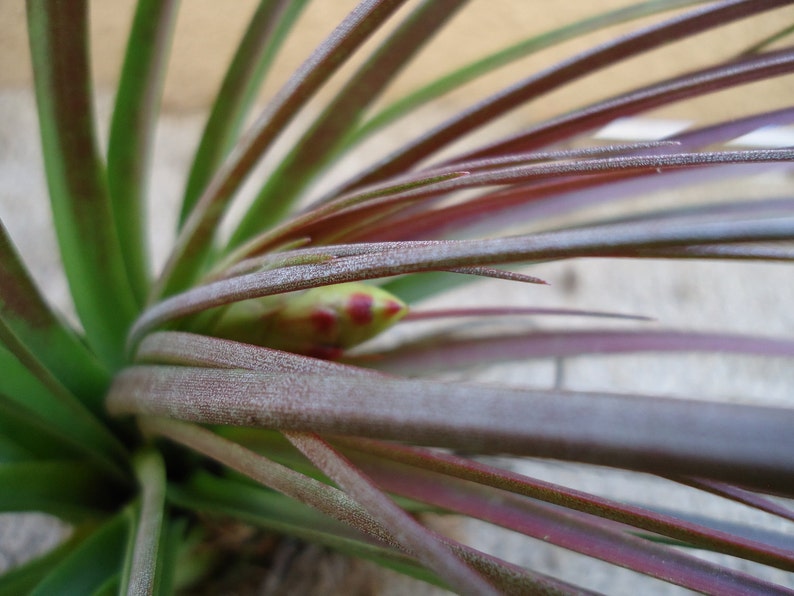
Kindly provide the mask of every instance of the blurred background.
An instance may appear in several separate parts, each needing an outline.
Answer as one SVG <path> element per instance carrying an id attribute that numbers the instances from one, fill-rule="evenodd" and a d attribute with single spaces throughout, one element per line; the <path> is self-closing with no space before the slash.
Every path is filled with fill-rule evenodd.
<path id="1" fill-rule="evenodd" d="M 386 99 L 401 95 L 446 68 L 460 65 L 516 41 L 604 11 L 635 3 L 627 0 L 593 0 L 589 2 L 561 2 L 554 0 L 471 0 L 387 92 Z M 223 3 L 222 10 L 214 0 L 188 0 L 181 4 L 165 91 L 163 108 L 168 111 L 203 110 L 208 106 L 250 16 L 258 4 L 257 0 L 238 0 Z M 534 120 L 566 108 L 578 106 L 631 86 L 651 81 L 667 73 L 698 67 L 720 56 L 729 56 L 778 30 L 786 22 L 781 22 L 781 9 L 721 29 L 717 35 L 706 34 L 639 57 L 585 79 L 570 88 L 550 95 L 518 116 L 523 120 Z M 94 70 L 98 89 L 112 89 L 118 75 L 135 2 L 131 0 L 90 1 Z M 283 80 L 357 3 L 353 0 L 314 1 L 304 12 L 261 94 L 263 100 L 273 94 Z M 454 97 L 455 101 L 466 103 L 571 54 L 658 18 L 652 18 L 610 28 L 541 52 L 476 82 Z M 0 87 L 19 87 L 31 84 L 23 1 L 19 0 L 0 0 Z M 716 118 L 735 109 L 735 102 L 748 101 L 721 95 L 666 111 L 668 115 Z M 791 82 L 782 79 L 760 84 L 750 96 L 757 109 L 782 106 L 791 96 Z M 408 12 L 417 2 L 407 2 L 401 12 Z"/>

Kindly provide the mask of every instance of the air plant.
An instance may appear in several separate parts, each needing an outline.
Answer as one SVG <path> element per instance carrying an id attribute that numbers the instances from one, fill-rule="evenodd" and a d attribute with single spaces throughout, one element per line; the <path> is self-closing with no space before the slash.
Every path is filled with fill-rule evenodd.
<path id="1" fill-rule="evenodd" d="M 524 362 L 582 354 L 697 351 L 791 357 L 794 340 L 682 329 L 660 330 L 625 314 L 485 303 L 428 308 L 427 300 L 488 277 L 500 284 L 544 284 L 532 271 L 576 258 L 791 261 L 794 224 L 791 196 L 687 205 L 607 218 L 589 208 L 607 201 L 792 162 L 794 149 L 733 149 L 727 142 L 757 128 L 791 122 L 794 108 L 735 114 L 656 142 L 611 145 L 589 139 L 590 133 L 616 119 L 728 89 L 741 94 L 752 83 L 793 73 L 794 49 L 785 45 L 786 29 L 748 49 L 720 38 L 721 27 L 774 11 L 790 29 L 791 2 L 780 0 L 644 1 L 533 36 L 446 75 L 385 107 L 377 103 L 384 90 L 466 3 L 460 0 L 365 0 L 315 49 L 245 129 L 258 89 L 306 1 L 261 0 L 216 97 L 185 186 L 176 241 L 162 270 L 153 275 L 147 252 L 146 179 L 177 1 L 139 0 L 117 91 L 106 156 L 99 153 L 94 119 L 85 1 L 28 0 L 27 13 L 44 160 L 60 252 L 80 326 L 65 323 L 42 296 L 4 229 L 0 238 L 0 444 L 3 511 L 44 511 L 74 524 L 66 543 L 0 577 L 0 592 L 42 594 L 167 594 L 203 580 L 213 558 L 209 527 L 230 519 L 360 556 L 461 593 L 580 593 L 587 589 L 498 558 L 443 535 L 425 523 L 425 512 L 468 516 L 693 590 L 721 594 L 790 592 L 765 576 L 713 563 L 693 553 L 709 550 L 791 573 L 794 569 L 792 536 L 756 533 L 719 519 L 655 510 L 514 472 L 492 454 L 613 467 L 695 487 L 792 521 L 794 512 L 784 498 L 794 495 L 794 411 L 786 407 L 489 383 L 449 373 L 507 359 Z M 467 136 L 518 108 L 624 60 L 707 32 L 727 47 L 719 60 L 613 95 L 605 82 L 604 99 L 500 137 L 466 142 Z M 442 96 L 510 62 L 588 32 L 642 18 L 646 24 L 529 75 L 428 126 L 421 136 L 369 155 L 369 162 L 339 171 L 348 153 Z M 229 207 L 265 155 L 279 158 L 239 218 L 229 218 Z M 630 319 L 622 325 L 533 329 L 525 321 L 546 316 Z M 339 70 L 347 78 L 336 92 L 318 93 Z M 298 133 L 286 150 L 273 149 L 288 128 Z M 510 319 L 510 330 L 472 323 Z M 326 102 L 318 113 L 303 108 L 318 97 Z M 361 66 L 343 68 L 355 56 Z"/>

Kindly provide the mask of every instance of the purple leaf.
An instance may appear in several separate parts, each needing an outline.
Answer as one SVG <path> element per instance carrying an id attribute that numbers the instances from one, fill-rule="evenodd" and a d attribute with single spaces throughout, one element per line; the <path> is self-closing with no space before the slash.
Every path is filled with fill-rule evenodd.
<path id="1" fill-rule="evenodd" d="M 402 323 L 426 320 L 435 320 L 444 318 L 499 317 L 526 316 L 540 315 L 545 316 L 576 316 L 623 319 L 649 321 L 654 319 L 644 316 L 595 311 L 588 311 L 576 309 L 556 308 L 490 307 L 476 307 L 472 308 L 465 308 L 412 311 L 402 319 Z"/>
<path id="2" fill-rule="evenodd" d="M 355 376 L 380 376 L 382 373 L 358 367 L 345 365 L 273 349 L 246 344 L 224 339 L 182 332 L 159 332 L 147 336 L 139 347 L 135 357 L 138 363 L 167 364 L 221 368 L 240 368 L 263 371 L 282 372 L 297 374 L 345 374 Z"/>
<path id="3" fill-rule="evenodd" d="M 411 144 L 390 155 L 346 185 L 344 191 L 374 182 L 405 171 L 443 147 L 523 103 L 541 96 L 574 80 L 591 74 L 600 69 L 648 50 L 754 14 L 789 4 L 783 0 L 762 3 L 744 0 L 735 0 L 694 10 L 595 47 L 527 78 L 500 92 L 450 119 Z"/>
<path id="4" fill-rule="evenodd" d="M 517 151 L 527 151 L 547 145 L 606 124 L 618 117 L 624 117 L 687 98 L 754 81 L 790 73 L 794 67 L 794 52 L 789 48 L 694 72 L 624 94 L 548 121 L 515 136 L 457 158 L 450 162 L 482 158 Z"/>
<path id="5" fill-rule="evenodd" d="M 726 151 L 691 153 L 646 154 L 550 162 L 482 171 L 384 197 L 377 197 L 364 201 L 358 200 L 356 195 L 343 197 L 320 207 L 324 213 L 334 210 L 321 218 L 307 218 L 305 225 L 290 227 L 288 236 L 277 237 L 276 242 L 283 242 L 294 237 L 311 237 L 314 244 L 356 240 L 370 240 L 369 232 L 375 222 L 409 208 L 449 195 L 453 192 L 486 186 L 532 184 L 528 188 L 519 190 L 507 189 L 505 198 L 513 202 L 523 203 L 549 195 L 629 178 L 709 166 L 769 163 L 793 161 L 794 150 Z M 493 215 L 492 201 L 500 195 L 492 193 L 482 199 L 487 208 L 479 207 L 478 216 Z M 423 225 L 421 218 L 409 211 L 407 228 L 411 230 L 411 221 Z M 417 236 L 399 237 L 392 235 L 389 239 L 411 239 Z M 344 205 L 344 209 L 336 211 L 335 205 Z"/>
<path id="6" fill-rule="evenodd" d="M 553 358 L 591 354 L 654 352 L 703 352 L 751 354 L 765 356 L 794 356 L 794 340 L 757 337 L 733 334 L 686 331 L 653 330 L 647 331 L 591 330 L 580 331 L 554 330 L 516 334 L 454 339 L 446 336 L 437 343 L 430 339 L 402 345 L 389 352 L 381 352 L 372 364 L 382 370 L 399 373 L 416 373 L 421 370 L 446 370 L 452 368 L 530 358 Z"/>
<path id="7" fill-rule="evenodd" d="M 603 520 L 494 489 L 395 463 L 385 464 L 378 460 L 357 458 L 356 462 L 381 485 L 391 492 L 502 526 L 538 539 L 704 593 L 744 593 L 757 592 L 785 594 L 789 591 L 746 574 L 724 568 L 658 544 L 627 534 L 621 526 Z M 792 562 L 789 556 L 788 569 Z"/>
<path id="8" fill-rule="evenodd" d="M 382 525 L 343 491 L 298 473 L 221 437 L 205 429 L 173 420 L 143 417 L 138 421 L 144 432 L 163 436 L 192 448 L 269 487 L 310 506 L 377 539 L 381 542 L 399 549 L 400 545 Z M 433 538 L 442 542 L 504 591 L 519 590 L 523 593 L 561 594 L 586 594 L 590 593 L 559 581 L 521 568 L 480 552 L 434 533 Z"/>
<path id="9" fill-rule="evenodd" d="M 301 265 L 249 274 L 204 285 L 164 300 L 144 312 L 131 329 L 127 346 L 133 348 L 148 332 L 172 320 L 235 301 L 343 282 L 358 281 L 407 273 L 503 263 L 605 255 L 614 256 L 639 250 L 707 244 L 779 240 L 789 240 L 794 234 L 794 218 L 777 218 L 772 220 L 731 221 L 673 226 L 660 226 L 654 222 L 622 224 L 512 237 L 426 244 L 341 258 L 322 264 Z"/>
<path id="10" fill-rule="evenodd" d="M 184 287 L 193 279 L 214 236 L 214 232 L 232 196 L 240 187 L 261 157 L 305 104 L 344 62 L 403 4 L 405 0 L 364 0 L 340 24 L 332 33 L 296 71 L 255 122 L 237 146 L 227 161 L 212 178 L 184 225 L 156 289 L 157 295 L 167 295 Z"/>
<path id="11" fill-rule="evenodd" d="M 794 553 L 689 522 L 680 518 L 659 513 L 528 477 L 479 462 L 440 452 L 371 440 L 335 438 L 334 442 L 356 451 L 349 455 L 355 461 L 359 461 L 362 453 L 367 455 L 365 461 L 382 469 L 377 474 L 389 474 L 389 465 L 383 459 L 473 482 L 480 485 L 493 487 L 570 509 L 600 517 L 699 546 L 784 569 L 794 569 Z M 752 495 L 752 500 L 762 504 L 763 498 L 714 481 L 694 480 L 692 486 L 706 490 L 713 487 Z M 438 485 L 442 486 L 445 480 L 437 479 Z"/>
<path id="12" fill-rule="evenodd" d="M 464 4 L 467 0 L 436 0 L 421 3 L 370 56 L 363 65 L 327 105 L 322 113 L 301 138 L 294 142 L 293 149 L 270 176 L 267 183 L 257 196 L 230 240 L 229 245 L 235 247 L 280 220 L 302 190 L 310 184 L 325 165 L 335 158 L 347 132 L 353 128 L 367 109 L 404 67 Z"/>
<path id="13" fill-rule="evenodd" d="M 769 499 L 747 490 L 734 486 L 711 480 L 701 478 L 685 477 L 678 477 L 671 480 L 729 499 L 792 521 L 794 521 L 794 511 Z"/>
<path id="14" fill-rule="evenodd" d="M 310 433 L 285 432 L 286 438 L 353 499 L 359 503 L 387 528 L 394 537 L 410 552 L 424 562 L 453 588 L 462 593 L 481 594 L 497 594 L 496 589 L 457 556 L 452 550 L 398 506 L 360 471 L 322 439 Z"/>
<path id="15" fill-rule="evenodd" d="M 486 385 L 333 374 L 318 375 L 164 366 L 134 366 L 119 373 L 107 396 L 108 409 L 113 415 L 134 414 L 166 416 L 189 421 L 391 439 L 484 452 L 498 452 L 564 459 L 667 474 L 693 475 L 791 493 L 794 462 L 789 455 L 794 449 L 794 410 L 789 409 L 629 395 L 559 391 L 524 390 Z"/>

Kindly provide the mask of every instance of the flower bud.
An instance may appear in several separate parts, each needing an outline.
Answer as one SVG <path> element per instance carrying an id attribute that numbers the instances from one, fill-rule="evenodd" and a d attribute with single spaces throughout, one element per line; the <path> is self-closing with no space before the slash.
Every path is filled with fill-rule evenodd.
<path id="1" fill-rule="evenodd" d="M 408 311 L 406 304 L 381 288 L 360 282 L 341 284 L 316 288 L 297 294 L 249 300 L 230 305 L 213 328 L 213 334 L 230 339 L 325 358 L 339 357 L 344 351 L 377 335 L 401 319 Z"/>

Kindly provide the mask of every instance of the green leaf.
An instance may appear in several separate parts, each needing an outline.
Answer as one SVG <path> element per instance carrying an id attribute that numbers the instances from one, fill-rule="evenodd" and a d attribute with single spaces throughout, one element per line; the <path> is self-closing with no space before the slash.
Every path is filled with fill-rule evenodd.
<path id="1" fill-rule="evenodd" d="M 92 596 L 116 596 L 119 594 L 120 578 L 120 574 L 116 574 L 106 580 L 103 584 L 93 591 Z"/>
<path id="2" fill-rule="evenodd" d="M 203 429 L 173 421 L 146 418 L 144 422 L 148 430 L 188 444 L 237 469 L 247 468 L 245 473 L 266 485 L 270 480 L 267 468 L 272 468 L 272 464 L 264 458 L 228 442 Z M 558 581 L 507 563 L 442 536 L 442 541 L 453 549 L 457 555 L 503 589 L 509 588 L 527 593 L 558 593 L 564 586 L 563 593 L 568 593 L 572 587 Z M 372 526 L 373 521 L 365 511 L 342 492 L 330 486 L 318 484 L 319 492 L 313 495 L 309 492 L 303 495 L 309 497 L 305 502 L 362 531 L 367 534 L 380 526 L 377 522 Z M 230 485 L 220 487 L 220 493 L 231 494 Z M 374 535 L 389 538 L 381 530 Z"/>
<path id="3" fill-rule="evenodd" d="M 212 176 L 218 169 L 238 136 L 246 116 L 255 99 L 260 86 L 293 26 L 307 4 L 309 0 L 260 0 L 260 4 L 253 16 L 228 69 L 209 116 L 189 173 L 180 214 L 180 227 L 184 223 Z"/>
<path id="4" fill-rule="evenodd" d="M 9 437 L 0 435 L 0 464 L 25 461 L 33 459 L 33 455 Z M 7 429 L 0 429 L 0 434 L 1 433 Z"/>
<path id="5" fill-rule="evenodd" d="M 786 26 L 759 41 L 750 47 L 743 50 L 740 56 L 750 55 L 762 52 L 772 46 L 777 42 L 790 36 L 794 31 L 794 25 L 786 25 Z"/>
<path id="6" fill-rule="evenodd" d="M 65 457 L 77 457 L 81 455 L 86 455 L 86 450 L 82 443 L 73 437 L 67 435 L 27 409 L 8 399 L 0 397 L 0 435 L 7 446 L 3 449 L 14 448 L 22 458 L 12 458 L 5 461 L 17 461 L 35 459 L 55 459 Z"/>
<path id="7" fill-rule="evenodd" d="M 88 58 L 87 3 L 83 0 L 72 2 L 50 2 L 46 0 L 29 0 L 28 5 L 28 25 L 44 160 L 54 219 L 64 267 L 78 314 L 86 332 L 87 341 L 106 364 L 115 369 L 123 363 L 123 348 L 126 332 L 137 310 L 115 228 L 104 168 L 99 156 L 96 140 Z"/>
<path id="8" fill-rule="evenodd" d="M 158 588 L 161 594 L 170 596 L 179 586 L 180 574 L 186 571 L 180 558 L 185 554 L 190 545 L 186 539 L 188 527 L 188 519 L 183 516 L 176 517 L 172 514 L 164 517 L 161 533 L 161 544 L 158 550 L 158 559 L 157 563 L 158 575 Z M 194 557 L 192 563 L 199 563 Z"/>
<path id="9" fill-rule="evenodd" d="M 14 247 L 4 227 L 0 221 L 0 319 L 41 362 L 68 388 L 82 399 L 86 406 L 96 413 L 103 411 L 101 400 L 109 380 L 108 373 L 102 367 L 93 354 L 70 327 L 51 310 L 37 288 Z"/>
<path id="10" fill-rule="evenodd" d="M 304 475 L 201 428 L 173 420 L 142 418 L 139 422 L 143 431 L 148 434 L 158 434 L 188 446 L 271 488 L 316 508 L 321 512 L 349 522 L 361 531 L 369 534 L 388 544 L 394 544 L 387 532 L 343 492 L 326 484 Z"/>
<path id="11" fill-rule="evenodd" d="M 166 480 L 164 463 L 159 453 L 153 450 L 148 450 L 136 455 L 134 465 L 140 488 L 140 505 L 131 509 L 131 529 L 124 569 L 121 579 L 121 585 L 125 594 L 166 594 L 161 589 L 162 568 L 157 565 L 162 555 L 161 549 L 164 533 Z"/>
<path id="12" fill-rule="evenodd" d="M 369 105 L 374 102 L 386 87 L 415 55 L 464 4 L 466 0 L 426 0 L 420 4 L 372 54 L 326 107 L 302 138 L 296 141 L 292 150 L 269 177 L 267 183 L 254 200 L 229 241 L 230 247 L 234 248 L 281 219 L 298 198 L 300 192 L 310 186 L 314 179 L 336 156 L 344 138 L 358 122 Z"/>
<path id="13" fill-rule="evenodd" d="M 308 505 L 293 498 L 252 482 L 245 476 L 235 478 L 228 475 L 221 477 L 200 471 L 191 475 L 190 480 L 184 483 L 168 485 L 168 499 L 181 507 L 193 508 L 189 501 L 194 497 L 216 502 L 224 510 L 218 509 L 215 513 L 231 514 L 234 510 L 240 514 L 268 516 L 287 524 L 328 533 L 337 533 L 344 536 L 362 538 L 363 534 Z"/>
<path id="14" fill-rule="evenodd" d="M 112 214 L 129 280 L 139 307 L 144 304 L 148 295 L 149 273 L 145 225 L 145 211 L 147 172 L 152 154 L 152 144 L 171 40 L 179 4 L 179 0 L 139 0 L 128 41 L 125 59 L 116 93 L 116 102 L 111 124 L 108 146 L 108 183 L 112 205 Z"/>
<path id="15" fill-rule="evenodd" d="M 263 155 L 307 102 L 332 75 L 406 0 L 363 0 L 350 14 L 297 70 L 256 121 L 235 150 L 233 157 L 213 177 L 204 194 L 180 233 L 175 247 L 156 288 L 156 296 L 166 296 L 183 289 L 190 284 L 205 264 L 219 222 L 231 199 Z"/>
<path id="16" fill-rule="evenodd" d="M 203 473 L 195 475 L 187 486 L 172 486 L 169 490 L 169 497 L 176 505 L 196 511 L 232 517 L 286 535 L 292 536 L 331 548 L 345 554 L 371 560 L 386 567 L 435 585 L 446 586 L 435 575 L 420 565 L 411 557 L 397 551 L 373 544 L 354 534 L 345 526 L 307 506 L 272 491 L 226 479 L 222 479 Z"/>
<path id="17" fill-rule="evenodd" d="M 69 521 L 78 521 L 95 518 L 103 515 L 117 505 L 121 496 L 117 488 L 107 482 L 101 474 L 84 463 L 71 460 L 56 460 L 12 463 L 0 465 L 0 483 L 4 487 L 0 495 L 0 511 L 8 512 L 17 511 L 38 511 L 48 513 Z"/>
<path id="18" fill-rule="evenodd" d="M 18 596 L 22 594 L 28 594 L 48 575 L 61 564 L 64 559 L 89 535 L 90 523 L 83 526 L 78 526 L 67 540 L 53 549 L 41 555 L 7 571 L 0 575 L 0 596 Z"/>
<path id="19" fill-rule="evenodd" d="M 122 514 L 118 514 L 105 523 L 61 561 L 59 565 L 46 575 L 29 596 L 78 595 L 91 594 L 101 589 L 120 572 L 123 559 L 124 546 L 128 529 L 127 518 Z"/>
<path id="20" fill-rule="evenodd" d="M 13 402 L 31 413 L 45 425 L 55 430 L 57 434 L 68 439 L 71 444 L 122 483 L 127 481 L 123 471 L 126 459 L 126 449 L 116 436 L 93 415 L 36 360 L 16 339 L 14 335 L 0 322 L 0 369 L 4 372 L 0 377 L 0 402 Z"/>

